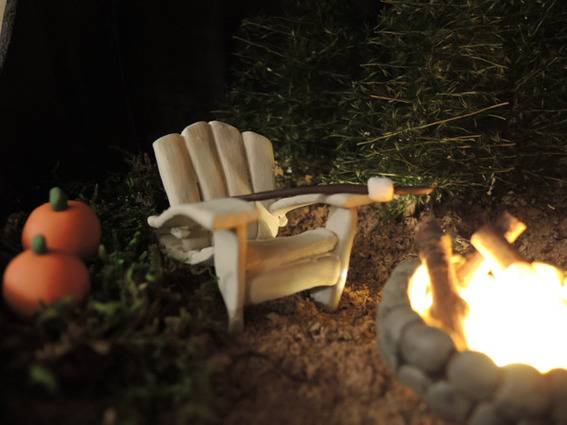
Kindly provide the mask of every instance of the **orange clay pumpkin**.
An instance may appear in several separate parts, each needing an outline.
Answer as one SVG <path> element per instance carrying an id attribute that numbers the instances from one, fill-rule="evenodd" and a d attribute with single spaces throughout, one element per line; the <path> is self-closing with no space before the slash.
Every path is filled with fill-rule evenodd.
<path id="1" fill-rule="evenodd" d="M 90 289 L 90 282 L 87 268 L 79 258 L 71 255 L 47 250 L 46 240 L 41 234 L 32 239 L 32 249 L 24 251 L 12 260 L 5 269 L 3 280 L 3 295 L 6 302 L 14 312 L 23 317 L 30 317 L 39 309 L 42 303 L 49 305 L 68 297 L 72 297 L 72 302 L 77 305 L 86 297 Z"/>
<path id="2" fill-rule="evenodd" d="M 38 234 L 43 234 L 49 242 L 51 250 L 76 255 L 82 258 L 88 258 L 96 255 L 101 237 L 101 227 L 99 219 L 91 208 L 81 201 L 68 201 L 64 192 L 57 187 L 50 190 L 50 201 L 38 207 L 30 214 L 23 228 L 22 241 L 24 248 L 30 249 L 32 237 Z"/>

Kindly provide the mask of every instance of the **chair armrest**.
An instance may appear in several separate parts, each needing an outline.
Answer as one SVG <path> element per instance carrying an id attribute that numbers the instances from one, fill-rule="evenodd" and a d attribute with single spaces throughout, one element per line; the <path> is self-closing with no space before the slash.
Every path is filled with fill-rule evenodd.
<path id="1" fill-rule="evenodd" d="M 270 205 L 269 209 L 271 213 L 277 216 L 286 215 L 289 211 L 306 206 L 319 203 L 342 208 L 354 208 L 376 202 L 366 195 L 348 194 L 334 194 L 330 195 L 320 194 L 306 194 L 278 200 Z"/>
<path id="2" fill-rule="evenodd" d="M 152 227 L 157 228 L 166 227 L 187 226 L 196 223 L 208 230 L 212 231 L 224 229 L 232 229 L 256 221 L 258 217 L 258 213 L 254 206 L 245 201 L 232 198 L 223 198 L 203 202 L 189 203 L 176 205 L 167 209 L 159 215 L 148 217 L 148 224 Z"/>

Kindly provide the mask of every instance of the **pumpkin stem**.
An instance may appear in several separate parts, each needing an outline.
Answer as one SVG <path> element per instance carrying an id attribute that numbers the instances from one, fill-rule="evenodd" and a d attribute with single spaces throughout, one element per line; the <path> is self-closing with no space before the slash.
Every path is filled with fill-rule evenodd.
<path id="1" fill-rule="evenodd" d="M 32 250 L 35 254 L 41 255 L 47 253 L 47 245 L 45 237 L 43 235 L 39 234 L 34 237 L 31 242 L 31 246 Z"/>
<path id="2" fill-rule="evenodd" d="M 64 191 L 58 187 L 53 187 L 49 193 L 49 200 L 51 207 L 53 211 L 65 211 L 68 207 L 68 198 Z"/>

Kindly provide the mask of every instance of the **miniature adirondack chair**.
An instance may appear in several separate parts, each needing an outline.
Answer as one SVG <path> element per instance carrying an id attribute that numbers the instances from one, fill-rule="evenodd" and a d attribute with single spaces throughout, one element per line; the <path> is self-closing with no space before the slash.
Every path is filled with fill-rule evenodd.
<path id="1" fill-rule="evenodd" d="M 258 303 L 310 289 L 312 298 L 333 310 L 337 307 L 345 284 L 357 221 L 356 207 L 376 201 L 364 195 L 335 194 L 331 195 L 313 194 L 296 196 L 289 198 L 251 203 L 230 197 L 274 189 L 274 156 L 271 142 L 265 137 L 250 131 L 243 132 L 223 122 L 196 122 L 185 128 L 181 134 L 169 134 L 155 141 L 153 145 L 161 178 L 171 206 L 159 215 L 148 217 L 148 223 L 155 228 L 162 246 L 167 254 L 188 264 L 198 264 L 213 259 L 219 287 L 227 309 L 230 331 L 242 330 L 244 305 Z M 293 209 L 321 202 L 330 206 L 326 227 L 307 231 L 295 236 L 277 237 L 278 228 L 287 224 L 286 213 Z"/>

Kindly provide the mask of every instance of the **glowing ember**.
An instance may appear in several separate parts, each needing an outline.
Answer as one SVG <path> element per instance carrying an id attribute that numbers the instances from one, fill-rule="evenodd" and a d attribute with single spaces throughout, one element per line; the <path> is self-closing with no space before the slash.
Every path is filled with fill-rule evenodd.
<path id="1" fill-rule="evenodd" d="M 567 324 L 567 279 L 560 270 L 548 264 L 535 262 L 531 264 L 523 262 L 515 263 L 496 274 L 491 273 L 486 260 L 472 277 L 459 288 L 460 295 L 469 304 L 469 313 L 463 320 L 466 344 L 469 350 L 482 352 L 491 357 L 498 366 L 519 363 L 531 365 L 543 373 L 555 368 L 567 369 L 567 339 L 564 335 Z M 428 324 L 437 325 L 429 313 L 432 303 L 432 292 L 426 268 L 422 264 L 410 280 L 408 292 L 412 308 L 422 316 Z M 454 256 L 453 261 L 457 263 L 462 261 L 462 257 Z"/>

